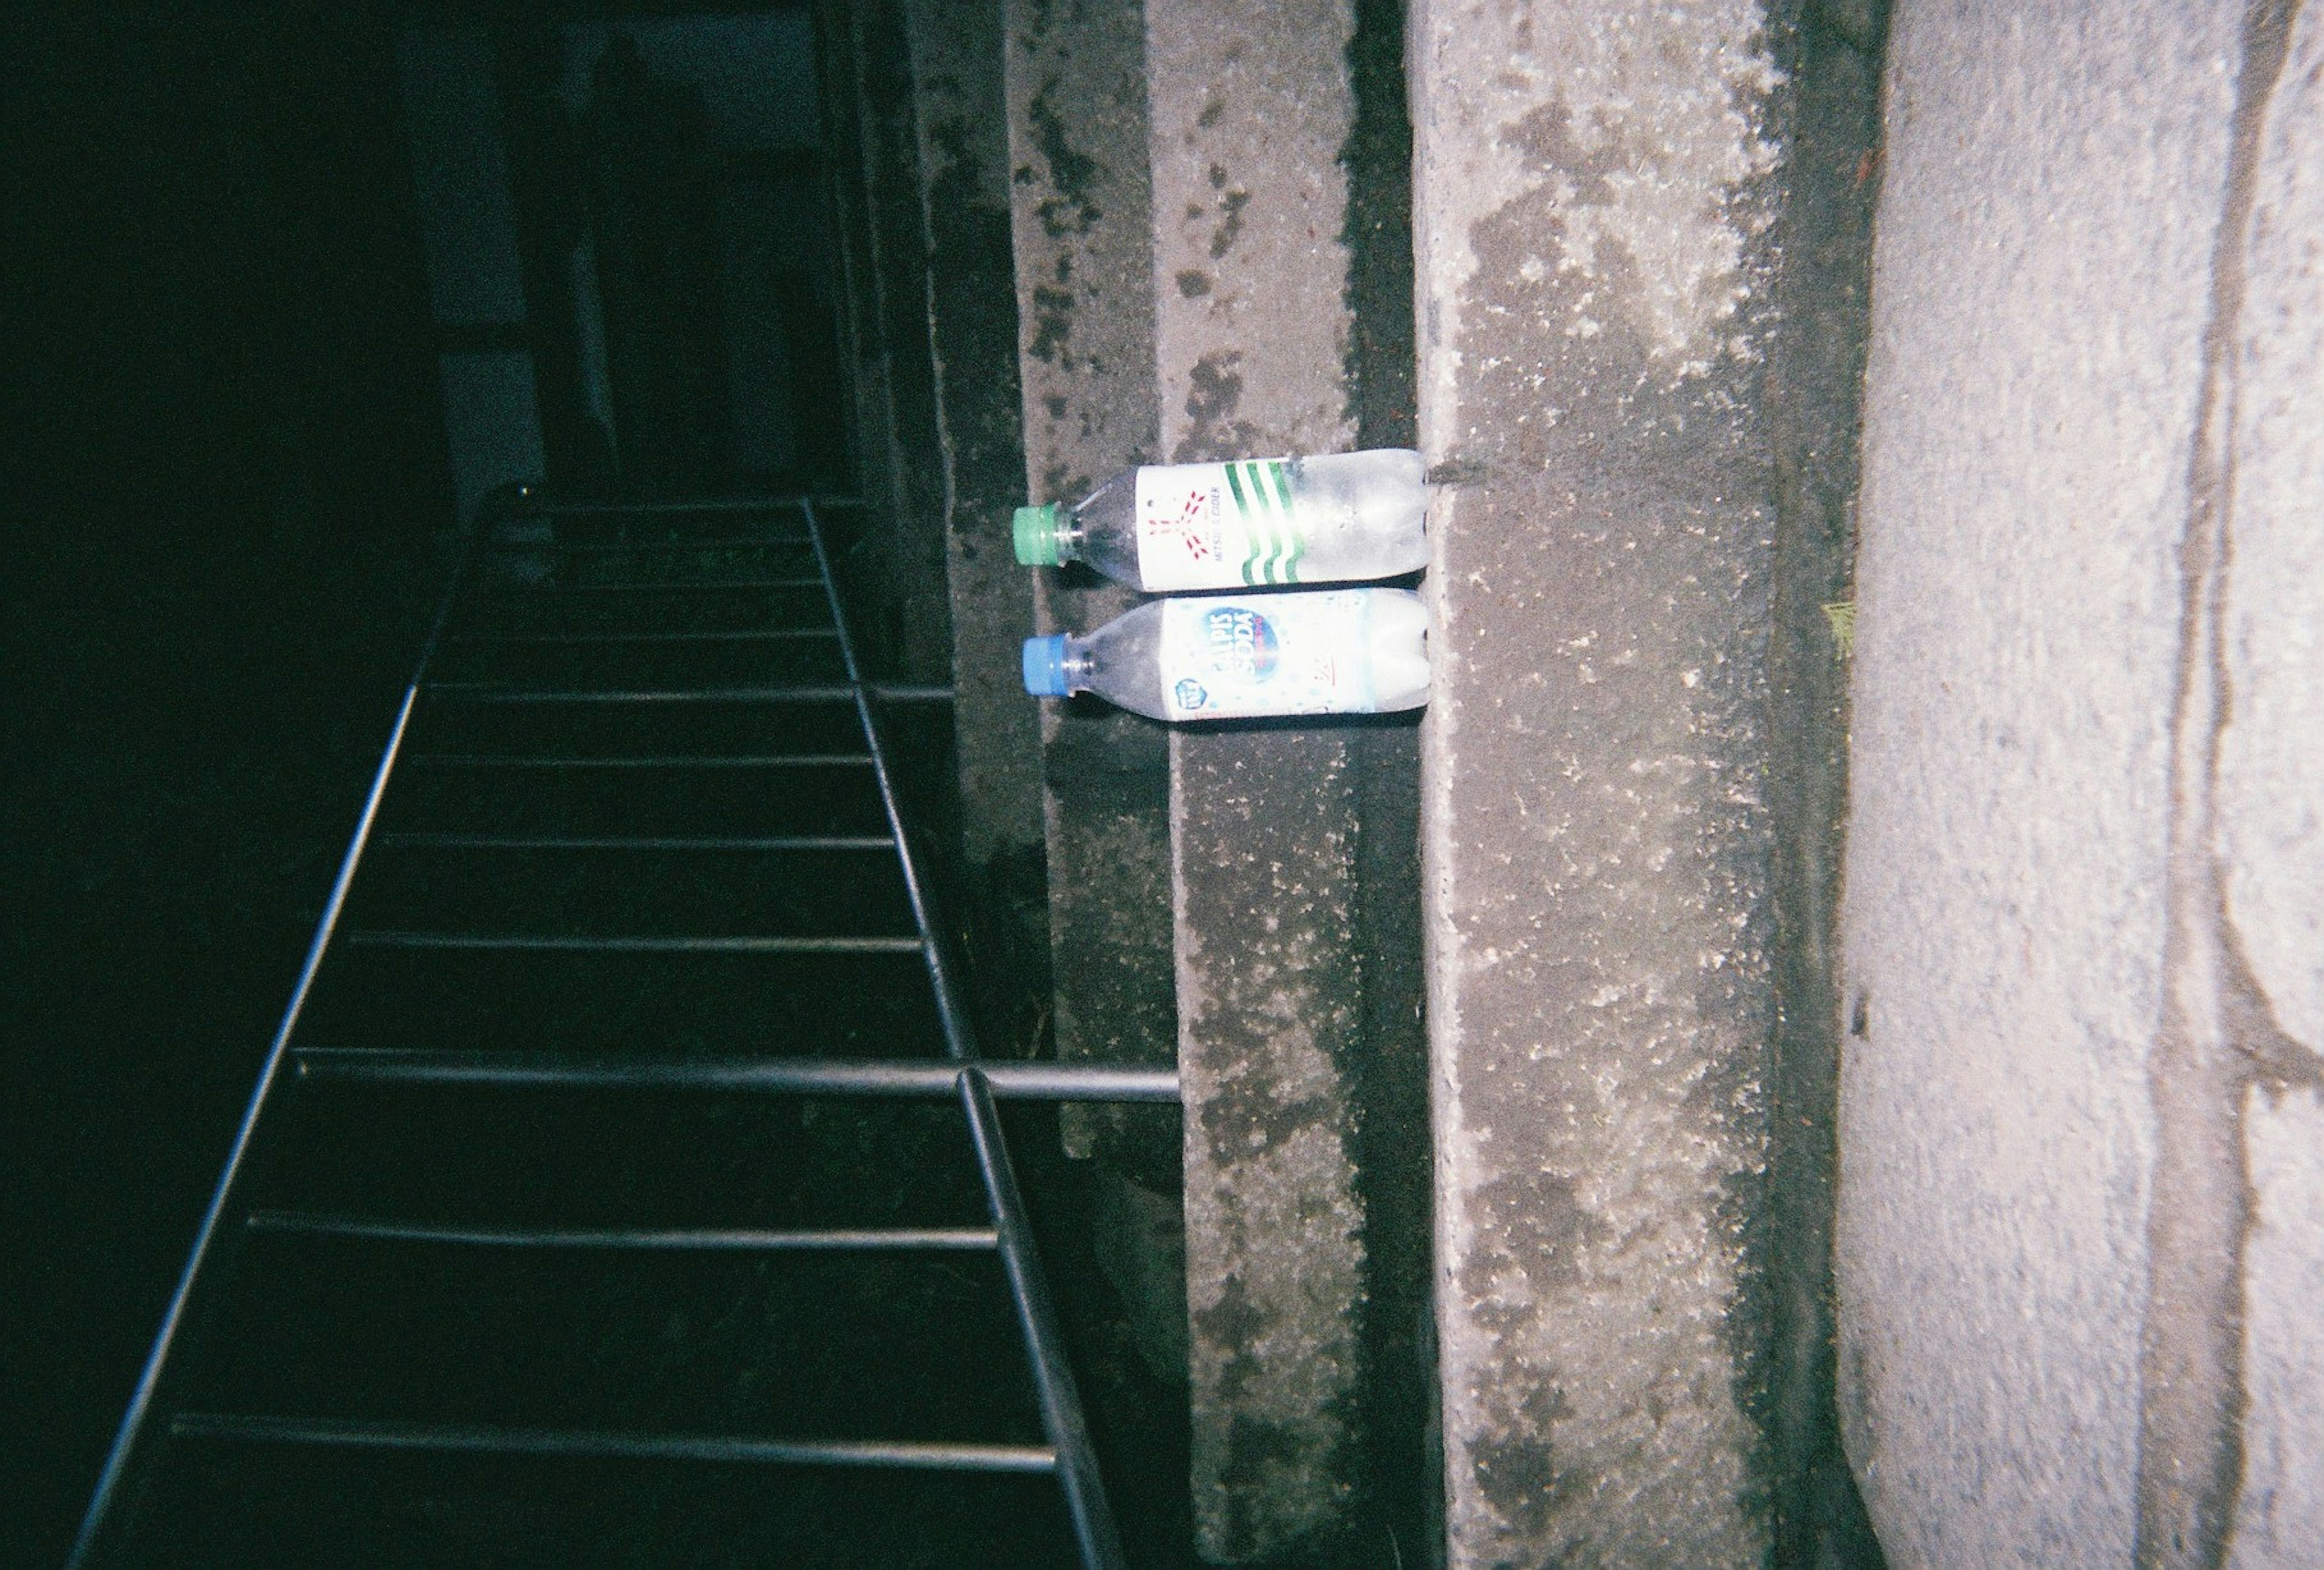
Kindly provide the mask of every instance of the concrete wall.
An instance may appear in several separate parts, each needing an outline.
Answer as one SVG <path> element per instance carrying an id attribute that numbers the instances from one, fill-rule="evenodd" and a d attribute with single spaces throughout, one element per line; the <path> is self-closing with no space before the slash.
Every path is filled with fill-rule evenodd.
<path id="1" fill-rule="evenodd" d="M 1152 459 L 1158 441 L 1143 6 L 1136 0 L 1094 0 L 1071 6 L 1008 0 L 1005 67 L 1028 500 L 1077 500 L 1114 472 Z M 1054 1032 L 1060 1057 L 1171 1062 L 1177 1037 L 1171 949 L 1167 763 L 1161 726 L 1091 702 L 1040 705 L 1051 947 L 1056 973 Z M 1138 1109 L 1065 1108 L 1068 1147 L 1084 1157 L 1109 1150 L 1160 1191 L 1176 1190 L 1176 1128 Z M 1136 597 L 1081 568 L 1035 574 L 1035 611 L 1041 631 L 1087 630 L 1128 609 Z"/>
<path id="2" fill-rule="evenodd" d="M 1894 31 L 1868 399 L 1847 884 L 1840 1236 L 1842 1398 L 1850 1452 L 1891 1563 L 1912 1566 L 2313 1565 L 2324 1517 L 2324 12 L 2313 5 L 2053 4 L 2025 7 L 1908 4 Z"/>
<path id="3" fill-rule="evenodd" d="M 1422 443 L 1444 486 L 1433 519 L 1435 690 L 1423 735 L 1423 813 L 1436 1163 L 1437 1303 L 1451 1563 L 1456 1565 L 1759 1565 L 1772 1545 L 1752 1403 L 1761 1330 L 1748 1306 L 1747 1233 L 1764 1194 L 1771 1025 L 1766 668 L 1775 481 L 1761 396 L 1781 144 L 1779 73 L 1760 6 L 1742 0 L 1661 5 L 1422 0 L 1410 23 Z"/>
<path id="4" fill-rule="evenodd" d="M 830 185 L 844 294 L 840 322 L 845 386 L 831 391 L 853 402 L 856 476 L 866 508 L 852 538 L 844 538 L 838 572 L 858 604 L 858 633 L 871 662 L 914 680 L 948 681 L 954 662 L 946 520 L 950 485 L 940 428 L 928 288 L 928 230 L 923 203 L 921 141 L 908 32 L 899 0 L 851 5 L 822 0 L 816 10 L 818 86 L 833 171 Z"/>
<path id="5" fill-rule="evenodd" d="M 935 413 L 943 479 L 943 528 L 950 595 L 955 725 L 964 850 L 971 883 L 966 915 L 983 965 L 1040 985 L 1047 977 L 1039 712 L 1021 690 L 1019 649 L 1033 624 L 1033 577 L 1014 561 L 1009 526 L 1026 482 L 1011 228 L 1004 36 L 997 9 L 935 0 L 910 0 L 906 8 L 916 97 L 921 214 L 926 238 L 926 304 L 935 375 Z M 1021 1022 L 994 1021 L 1011 1042 L 1023 1039 Z"/>

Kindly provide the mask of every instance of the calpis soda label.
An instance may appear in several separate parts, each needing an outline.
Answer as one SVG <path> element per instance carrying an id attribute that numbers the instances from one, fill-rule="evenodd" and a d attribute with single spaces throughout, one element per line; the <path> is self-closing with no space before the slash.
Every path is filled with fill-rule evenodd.
<path id="1" fill-rule="evenodd" d="M 1372 712 L 1376 706 L 1370 675 L 1367 590 L 1342 590 L 1288 595 L 1186 598 L 1163 602 L 1158 656 L 1168 719 L 1178 720 Z"/>

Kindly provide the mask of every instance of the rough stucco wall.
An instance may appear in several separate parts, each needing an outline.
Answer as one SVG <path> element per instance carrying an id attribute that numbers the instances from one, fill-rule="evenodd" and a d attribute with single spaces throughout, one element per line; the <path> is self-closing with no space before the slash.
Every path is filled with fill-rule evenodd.
<path id="1" fill-rule="evenodd" d="M 1770 1002 L 1763 726 L 1772 474 L 1758 393 L 1776 144 L 1762 10 L 1754 4 L 1487 5 L 1434 0 L 1412 14 L 1422 444 L 1445 485 L 1434 517 L 1435 694 L 1423 733 L 1423 820 L 1436 1152 L 1438 1305 L 1451 1563 L 1757 1565 L 1770 1541 L 1746 1399 L 1759 1333 L 1743 1303 L 1744 1227 L 1762 1185 Z"/>
<path id="2" fill-rule="evenodd" d="M 2324 584 L 2316 572 L 2319 365 L 2314 21 L 2287 37 L 2282 6 L 2053 5 L 2034 9 L 1907 5 L 1892 38 L 1886 177 L 1878 224 L 1863 499 L 1847 895 L 1840 1239 L 1842 1401 L 1851 1455 L 1892 1564 L 1968 1567 L 2313 1563 L 2319 1488 L 2315 1073 L 2319 888 L 2316 658 Z"/>
<path id="3" fill-rule="evenodd" d="M 2245 1312 L 2244 1387 L 2250 1404 L 2242 1427 L 2243 1472 L 2228 1565 L 2235 1570 L 2295 1570 L 2314 1565 L 2324 1534 L 2324 1099 L 2312 1086 L 2286 1093 L 2253 1089 L 2245 1105 L 2254 1226 L 2243 1257 L 2250 1290 Z"/>
<path id="4" fill-rule="evenodd" d="M 1312 1563 L 1346 1547 L 1363 1470 L 1359 1388 L 1365 1257 L 1352 1146 L 1361 976 L 1352 933 L 1358 799 L 1345 731 L 1325 728 L 1171 733 L 1173 879 L 1182 1082 L 1192 1393 L 1192 1482 L 1198 1554 L 1211 1563 Z M 1350 341 L 1345 171 L 1338 162 L 1354 112 L 1344 54 L 1354 23 L 1347 0 L 1186 0 L 1148 8 L 1147 44 L 1162 449 L 1173 462 L 1348 450 L 1355 435 L 1345 370 Z"/>
<path id="5" fill-rule="evenodd" d="M 2252 1227 L 2244 1255 L 2242 1475 L 2231 1563 L 2236 1570 L 2290 1570 L 2324 1553 L 2324 5 L 2301 8 L 2260 139 L 2246 300 L 2236 346 L 2235 513 L 2222 631 L 2231 704 L 2220 742 L 2218 787 L 2225 916 L 2267 1011 L 2265 1057 L 2244 1104 Z"/>

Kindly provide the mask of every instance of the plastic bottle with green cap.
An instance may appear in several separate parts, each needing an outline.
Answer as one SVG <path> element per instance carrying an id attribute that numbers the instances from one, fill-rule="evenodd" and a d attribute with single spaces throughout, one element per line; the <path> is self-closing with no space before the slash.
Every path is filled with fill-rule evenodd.
<path id="1" fill-rule="evenodd" d="M 1114 580 L 1151 594 L 1371 580 L 1413 573 L 1427 564 L 1425 518 L 1429 497 L 1421 455 L 1407 449 L 1378 449 L 1342 455 L 1141 467 L 1116 476 L 1070 509 L 1056 503 L 1018 509 L 1013 526 L 1018 559 L 1027 566 L 1049 567 L 1081 560 Z"/>
<path id="2" fill-rule="evenodd" d="M 1023 648 L 1023 679 L 1028 693 L 1057 698 L 1091 691 L 1131 712 L 1170 722 L 1270 716 L 1375 713 L 1419 707 L 1429 691 L 1428 614 L 1420 596 L 1400 588 L 1363 587 L 1305 592 L 1187 596 L 1149 601 L 1085 637 L 1061 634 L 1028 639 Z"/>

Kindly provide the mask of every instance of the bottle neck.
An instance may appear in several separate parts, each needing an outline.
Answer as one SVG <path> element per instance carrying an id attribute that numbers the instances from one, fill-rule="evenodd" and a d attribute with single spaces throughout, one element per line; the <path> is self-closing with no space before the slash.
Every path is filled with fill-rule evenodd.
<path id="1" fill-rule="evenodd" d="M 1092 689 L 1095 672 L 1095 661 L 1088 643 L 1079 638 L 1069 638 L 1065 643 L 1062 665 L 1065 679 L 1071 692 L 1079 693 Z"/>

